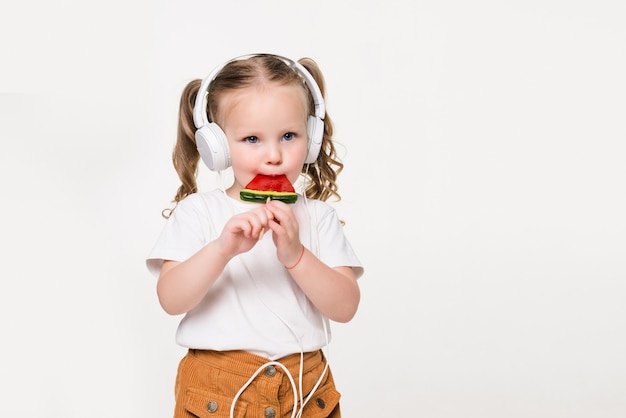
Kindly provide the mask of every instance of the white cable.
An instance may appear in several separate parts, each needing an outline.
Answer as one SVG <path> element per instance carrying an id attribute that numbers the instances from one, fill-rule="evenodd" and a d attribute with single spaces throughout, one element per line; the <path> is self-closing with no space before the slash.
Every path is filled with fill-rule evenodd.
<path id="1" fill-rule="evenodd" d="M 217 172 L 217 177 L 218 189 L 220 189 L 224 194 L 226 198 L 228 198 L 225 188 L 222 175 L 222 171 L 220 170 L 218 171 Z"/>
<path id="2" fill-rule="evenodd" d="M 292 415 L 292 418 L 296 416 L 300 417 L 304 406 L 302 390 L 302 381 L 304 357 L 304 353 L 302 341 L 298 335 L 289 324 L 286 320 L 285 320 L 268 305 L 266 303 L 260 295 L 260 292 L 256 282 L 241 254 L 240 254 L 239 258 L 243 266 L 256 289 L 259 299 L 263 305 L 287 327 L 296 338 L 300 349 L 299 382 L 299 387 L 296 387 L 294 379 L 290 372 L 282 363 L 278 362 L 285 372 L 291 382 L 294 393 L 294 403 Z M 260 371 L 258 370 L 247 383 L 242 387 L 238 393 L 238 395 L 244 391 L 247 386 L 251 383 Z M 234 406 L 238 396 L 233 399 L 231 406 L 231 418 L 233 418 Z M 259 367 L 261 371 L 268 363 L 264 364 L 266 365 Z M 298 400 L 298 389 L 299 388 L 300 397 Z M 300 410 L 298 410 L 298 403 L 300 403 Z"/>
<path id="3" fill-rule="evenodd" d="M 233 399 L 230 410 L 230 417 L 233 418 L 234 416 L 234 410 L 236 402 L 239 397 L 243 392 L 254 380 L 263 369 L 271 365 L 275 365 L 280 367 L 284 370 L 292 385 L 293 394 L 295 403 L 297 400 L 297 389 L 295 383 L 291 374 L 287 368 L 281 363 L 277 361 L 271 361 L 266 363 L 259 367 L 246 383 L 242 386 Z M 296 404 L 294 403 L 293 411 L 291 417 L 294 418 L 296 411 Z"/>
<path id="4" fill-rule="evenodd" d="M 329 367 L 328 355 L 326 361 L 325 366 L 319 378 L 309 393 L 306 399 L 303 399 L 303 383 L 304 351 L 302 341 L 292 327 L 261 298 L 259 289 L 255 280 L 243 258 L 241 253 L 239 258 L 243 266 L 254 285 L 260 300 L 264 306 L 286 326 L 297 339 L 300 350 L 300 357 L 298 387 L 297 387 L 290 371 L 281 363 L 277 361 L 273 361 L 267 362 L 258 368 L 245 384 L 241 387 L 231 402 L 230 413 L 230 418 L 234 418 L 234 410 L 236 402 L 241 395 L 245 390 L 254 380 L 262 370 L 270 365 L 277 365 L 282 368 L 289 379 L 292 386 L 294 398 L 294 404 L 291 418 L 301 418 L 306 405 L 320 385 Z M 316 223 L 312 222 L 311 217 L 311 212 L 306 194 L 306 175 L 305 178 L 304 190 L 302 194 L 309 219 L 311 246 L 315 255 L 319 258 L 319 235 L 316 228 Z M 231 205 L 235 213 L 237 212 L 229 197 L 226 193 L 221 174 L 218 170 L 218 184 L 226 199 Z M 327 348 L 329 344 L 329 335 L 325 317 L 320 312 L 320 318 L 322 322 Z M 298 398 L 298 391 L 300 395 Z"/>

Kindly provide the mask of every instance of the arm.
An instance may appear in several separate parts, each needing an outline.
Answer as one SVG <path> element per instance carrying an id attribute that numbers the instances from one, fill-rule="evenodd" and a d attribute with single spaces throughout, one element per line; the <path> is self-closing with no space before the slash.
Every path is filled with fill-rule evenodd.
<path id="1" fill-rule="evenodd" d="M 268 222 L 268 226 L 273 232 L 273 239 L 275 243 L 279 260 L 283 265 L 288 266 L 288 270 L 292 277 L 313 304 L 328 318 L 337 322 L 348 322 L 355 316 L 360 300 L 360 291 L 356 277 L 351 267 L 340 267 L 332 268 L 325 264 L 301 244 L 299 237 L 299 229 L 297 221 L 290 207 L 282 202 L 272 201 L 266 204 L 267 209 L 272 215 Z"/>
<path id="2" fill-rule="evenodd" d="M 160 304 L 167 313 L 173 315 L 186 313 L 199 303 L 223 270 L 230 258 L 227 254 L 222 254 L 216 240 L 208 244 L 187 260 L 183 262 L 179 262 L 168 260 L 164 261 L 157 284 L 157 292 Z"/>
<path id="3" fill-rule="evenodd" d="M 348 322 L 353 318 L 357 310 L 360 299 L 360 290 L 353 271 L 351 267 L 338 267 L 333 269 L 322 262 L 306 248 L 301 259 L 293 268 L 289 269 L 291 276 L 311 301 L 326 317 L 337 322 Z"/>
<path id="4" fill-rule="evenodd" d="M 228 262 L 237 254 L 248 251 L 257 243 L 264 227 L 268 221 L 268 213 L 262 206 L 254 210 L 233 216 L 226 224 L 220 236 L 215 240 L 210 242 L 188 259 L 182 262 L 167 260 L 163 263 L 157 284 L 157 292 L 160 304 L 167 313 L 174 315 L 185 313 L 194 308 L 203 298 L 222 272 Z"/>

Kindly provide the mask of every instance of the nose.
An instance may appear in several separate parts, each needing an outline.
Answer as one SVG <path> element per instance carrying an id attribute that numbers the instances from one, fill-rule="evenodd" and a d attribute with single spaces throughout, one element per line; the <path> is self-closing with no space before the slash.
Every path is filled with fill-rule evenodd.
<path id="1" fill-rule="evenodd" d="M 266 160 L 267 164 L 280 164 L 282 161 L 282 151 L 279 143 L 271 143 L 267 145 L 266 156 Z"/>

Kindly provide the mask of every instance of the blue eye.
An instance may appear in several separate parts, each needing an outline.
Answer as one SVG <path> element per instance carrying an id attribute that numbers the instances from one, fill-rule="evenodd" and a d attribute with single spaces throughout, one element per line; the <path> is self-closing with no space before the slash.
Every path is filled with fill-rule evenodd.
<path id="1" fill-rule="evenodd" d="M 248 136 L 250 137 L 245 137 L 244 140 L 245 141 L 249 143 L 257 143 L 259 141 L 258 137 L 254 136 Z"/>
<path id="2" fill-rule="evenodd" d="M 286 141 L 290 141 L 294 139 L 295 138 L 295 134 L 292 132 L 288 132 L 283 135 L 283 139 Z"/>

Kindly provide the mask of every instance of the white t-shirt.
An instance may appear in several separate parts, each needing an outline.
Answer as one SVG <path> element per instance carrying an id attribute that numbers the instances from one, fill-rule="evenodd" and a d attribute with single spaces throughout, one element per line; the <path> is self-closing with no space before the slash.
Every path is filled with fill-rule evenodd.
<path id="1" fill-rule="evenodd" d="M 252 250 L 234 257 L 200 303 L 185 315 L 178 326 L 176 341 L 180 346 L 198 349 L 227 350 L 245 350 L 274 360 L 293 353 L 313 351 L 323 347 L 330 341 L 328 322 L 307 298 L 278 259 L 270 231 L 268 231 Z M 192 194 L 180 202 L 166 223 L 159 239 L 146 260 L 148 269 L 157 277 L 164 260 L 184 261 L 219 236 L 227 220 L 235 214 L 249 210 L 258 204 L 239 201 L 226 196 L 220 189 L 209 192 Z M 335 210 L 325 202 L 305 199 L 301 195 L 293 206 L 299 225 L 301 242 L 329 267 L 352 266 L 358 278 L 363 274 L 363 267 L 346 238 Z"/>

